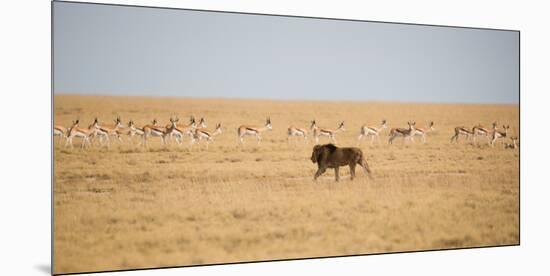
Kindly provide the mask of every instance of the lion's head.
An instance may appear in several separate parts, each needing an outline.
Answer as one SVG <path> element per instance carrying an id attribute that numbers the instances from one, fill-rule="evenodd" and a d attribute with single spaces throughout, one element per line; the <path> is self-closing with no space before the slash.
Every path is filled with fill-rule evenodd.
<path id="1" fill-rule="evenodd" d="M 315 163 L 317 162 L 322 152 L 323 148 L 323 146 L 321 145 L 315 145 L 313 148 L 311 159 L 312 162 Z"/>

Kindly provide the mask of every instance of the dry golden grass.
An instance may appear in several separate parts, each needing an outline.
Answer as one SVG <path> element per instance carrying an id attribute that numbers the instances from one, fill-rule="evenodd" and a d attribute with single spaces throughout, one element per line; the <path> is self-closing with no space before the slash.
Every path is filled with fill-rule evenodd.
<path id="1" fill-rule="evenodd" d="M 111 123 L 117 114 L 126 122 L 131 118 L 139 127 L 157 117 L 163 126 L 176 113 L 184 123 L 190 115 L 205 116 L 210 130 L 220 121 L 224 131 L 206 151 L 203 145 L 190 148 L 173 143 L 164 149 L 156 137 L 147 150 L 127 141 L 120 145 L 113 143 L 110 149 L 95 147 L 81 151 L 76 140 L 74 150 L 55 144 L 54 231 L 54 271 L 58 273 L 263 260 L 449 248 L 519 244 L 519 151 L 504 149 L 500 143 L 494 148 L 466 144 L 463 140 L 458 144 L 449 144 L 455 126 L 482 123 L 488 127 L 493 120 L 511 125 L 511 135 L 518 135 L 518 105 L 472 105 L 278 101 L 127 97 L 55 96 L 55 123 L 67 126 L 78 116 L 86 127 L 97 115 L 101 121 Z M 372 146 L 368 140 L 361 144 L 373 171 L 374 180 L 370 181 L 360 170 L 353 182 L 349 180 L 349 169 L 342 168 L 343 180 L 335 184 L 332 169 L 315 182 L 311 180 L 316 167 L 309 159 L 313 143 L 286 144 L 286 130 L 289 124 L 307 128 L 314 117 L 320 126 L 334 128 L 340 120 L 346 121 L 346 131 L 337 135 L 339 146 L 355 146 L 359 128 L 364 123 L 376 125 L 386 118 L 390 127 L 405 127 L 408 120 L 415 120 L 420 127 L 434 119 L 436 131 L 429 134 L 426 145 L 419 143 L 404 145 L 398 140 L 391 146 L 387 144 L 388 129 L 381 136 L 381 144 Z M 263 142 L 257 147 L 253 137 L 246 137 L 246 147 L 237 147 L 236 127 L 241 124 L 262 124 L 269 114 L 274 130 L 263 134 Z"/>

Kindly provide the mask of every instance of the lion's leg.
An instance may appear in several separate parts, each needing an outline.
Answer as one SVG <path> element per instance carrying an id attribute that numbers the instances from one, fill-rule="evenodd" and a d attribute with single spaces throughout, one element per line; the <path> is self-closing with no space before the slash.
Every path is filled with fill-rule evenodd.
<path id="1" fill-rule="evenodd" d="M 368 176 L 368 177 L 372 179 L 372 174 L 367 162 L 363 157 L 362 159 L 361 159 L 359 164 L 363 167 L 363 169 Z"/>
<path id="2" fill-rule="evenodd" d="M 349 165 L 350 168 L 351 180 L 353 180 L 355 176 L 355 169 L 356 163 L 353 163 Z"/>
<path id="3" fill-rule="evenodd" d="M 339 179 L 339 167 L 338 165 L 334 168 L 335 172 L 335 179 L 338 183 Z"/>
<path id="4" fill-rule="evenodd" d="M 314 180 L 315 180 L 326 171 L 326 167 L 319 167 L 319 168 L 315 174 L 314 176 Z"/>

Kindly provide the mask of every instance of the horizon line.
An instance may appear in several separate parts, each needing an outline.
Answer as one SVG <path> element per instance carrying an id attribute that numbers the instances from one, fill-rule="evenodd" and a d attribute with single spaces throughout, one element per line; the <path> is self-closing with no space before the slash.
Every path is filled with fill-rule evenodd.
<path id="1" fill-rule="evenodd" d="M 210 100 L 239 100 L 262 101 L 271 101 L 282 102 L 286 101 L 295 102 L 304 102 L 308 101 L 317 102 L 336 102 L 359 103 L 392 103 L 405 104 L 409 103 L 418 104 L 441 104 L 443 105 L 448 104 L 477 105 L 519 105 L 519 102 L 462 102 L 458 101 L 454 102 L 450 101 L 418 101 L 396 100 L 366 99 L 359 99 L 355 100 L 351 99 L 318 99 L 296 98 L 288 98 L 284 99 L 278 98 L 242 97 L 220 96 L 207 96 L 203 97 L 199 96 L 189 96 L 167 95 L 129 95 L 97 94 L 74 93 L 58 92 L 54 92 L 52 96 L 76 96 L 99 97 L 119 97 L 152 98 L 176 98 L 187 99 Z"/>

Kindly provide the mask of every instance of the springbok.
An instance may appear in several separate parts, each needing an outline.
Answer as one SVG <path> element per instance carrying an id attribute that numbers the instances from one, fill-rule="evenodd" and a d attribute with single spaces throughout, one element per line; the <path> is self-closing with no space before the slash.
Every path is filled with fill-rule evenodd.
<path id="1" fill-rule="evenodd" d="M 412 122 L 407 122 L 408 126 L 408 128 L 391 128 L 390 133 L 389 144 L 392 144 L 394 139 L 398 137 L 403 137 L 403 143 L 407 140 L 411 140 L 413 136 L 415 133 L 415 128 L 416 122 L 410 123 Z"/>
<path id="2" fill-rule="evenodd" d="M 315 120 L 313 120 L 311 126 L 312 131 L 313 129 L 313 135 L 315 139 L 316 144 L 320 143 L 319 142 L 319 137 L 322 136 L 327 136 L 336 145 L 336 141 L 335 136 L 337 133 L 345 131 L 344 125 L 344 121 L 341 122 L 336 130 L 321 128 L 318 127 Z"/>
<path id="3" fill-rule="evenodd" d="M 239 126 L 237 130 L 239 143 L 243 146 L 244 142 L 243 138 L 246 136 L 255 136 L 257 140 L 257 144 L 259 144 L 261 140 L 261 133 L 267 130 L 271 131 L 272 130 L 272 126 L 270 118 L 268 117 L 264 126 L 262 127 L 243 125 Z"/>
<path id="4" fill-rule="evenodd" d="M 53 131 L 53 135 L 54 137 L 57 136 L 59 137 L 58 142 L 59 145 L 61 142 L 61 138 L 65 138 L 65 142 L 67 142 L 67 129 L 64 127 L 59 125 L 55 125 Z"/>
<path id="5" fill-rule="evenodd" d="M 120 127 L 116 129 L 115 133 L 113 134 L 118 140 L 121 144 L 123 141 L 122 136 L 128 136 L 130 140 L 133 136 L 134 135 L 130 129 L 125 126 L 120 126 Z"/>
<path id="6" fill-rule="evenodd" d="M 492 134 L 491 146 L 494 147 L 494 143 L 495 143 L 497 139 L 501 138 L 505 138 L 507 137 L 507 133 L 510 127 L 508 126 L 510 125 L 503 125 L 503 130 L 505 130 L 501 132 L 501 131 L 494 130 Z"/>
<path id="7" fill-rule="evenodd" d="M 474 135 L 474 132 L 463 126 L 459 127 L 455 127 L 455 133 L 451 138 L 450 142 L 453 143 L 454 140 L 457 144 L 460 136 L 460 135 L 465 136 L 466 136 L 466 140 L 467 140 Z"/>
<path id="8" fill-rule="evenodd" d="M 478 125 L 473 127 L 472 129 L 473 135 L 473 143 L 476 144 L 477 144 L 476 139 L 477 136 L 485 136 L 487 139 L 487 143 L 490 144 L 491 138 L 493 134 L 497 129 L 497 122 L 493 122 L 492 127 L 492 129 L 489 129 L 485 128 L 479 124 Z"/>
<path id="9" fill-rule="evenodd" d="M 163 136 L 164 136 L 164 141 L 166 144 L 166 137 L 174 137 L 172 136 L 181 137 L 183 134 L 178 130 L 177 126 L 177 122 L 179 121 L 179 118 L 176 117 L 175 119 L 171 117 L 170 118 L 170 124 L 167 128 L 166 126 Z"/>
<path id="10" fill-rule="evenodd" d="M 199 121 L 199 124 L 197 124 L 201 127 L 199 128 L 207 128 L 206 122 L 204 118 L 205 117 L 201 117 Z"/>
<path id="11" fill-rule="evenodd" d="M 148 137 L 160 137 L 161 139 L 161 144 L 164 145 L 165 143 L 165 138 L 166 128 L 161 126 L 157 126 L 157 121 L 158 120 L 154 119 L 151 124 L 143 126 L 142 130 L 143 130 L 144 134 L 143 135 L 142 145 L 146 147 L 147 145 L 147 141 Z"/>
<path id="12" fill-rule="evenodd" d="M 519 139 L 516 137 L 510 137 L 510 138 L 512 142 L 513 143 L 505 143 L 505 149 L 517 149 L 518 147 L 517 140 Z"/>
<path id="13" fill-rule="evenodd" d="M 79 123 L 79 119 L 75 120 L 72 125 L 68 130 L 67 135 L 67 141 L 66 146 L 70 146 L 72 149 L 73 145 L 72 140 L 75 136 L 76 137 L 82 138 L 81 148 L 84 148 L 86 145 L 91 146 L 89 138 L 95 131 L 95 126 L 94 128 L 84 129 L 78 127 Z"/>
<path id="14" fill-rule="evenodd" d="M 303 137 L 304 141 L 307 142 L 308 140 L 308 132 L 306 129 L 293 126 L 289 126 L 287 132 L 287 143 L 290 143 L 290 140 L 292 136 L 299 137 Z"/>
<path id="15" fill-rule="evenodd" d="M 128 136 L 130 140 L 130 142 L 132 142 L 131 140 L 134 135 L 135 135 L 130 128 L 125 126 L 125 127 L 118 128 L 116 131 L 116 137 L 118 138 L 119 142 L 122 142 L 122 136 Z"/>
<path id="16" fill-rule="evenodd" d="M 99 125 L 97 117 L 95 117 L 93 122 L 91 123 L 93 124 L 88 125 L 88 130 L 90 130 L 90 134 L 88 138 L 89 141 L 92 146 L 93 144 L 94 138 L 100 135 L 98 132 L 99 132 Z M 102 143 L 102 140 L 101 141 Z"/>
<path id="17" fill-rule="evenodd" d="M 176 127 L 174 134 L 175 134 L 177 142 L 181 145 L 183 140 L 183 136 L 187 135 L 191 138 L 191 142 L 192 141 L 195 129 L 197 128 L 197 125 L 194 116 L 190 116 L 190 122 L 188 125 L 180 126 Z M 206 128 L 206 124 L 204 119 L 202 117 L 200 120 L 199 126 L 202 128 Z"/>
<path id="18" fill-rule="evenodd" d="M 383 130 L 387 128 L 386 121 L 387 120 L 382 120 L 381 126 L 377 128 L 377 127 L 363 125 L 360 129 L 360 134 L 358 137 L 358 145 L 364 136 L 365 137 L 371 136 L 371 145 L 372 145 L 376 137 L 376 139 L 379 144 L 379 135 Z"/>
<path id="19" fill-rule="evenodd" d="M 187 125 L 177 127 L 172 131 L 170 132 L 169 137 L 169 138 L 173 138 L 175 137 L 178 144 L 181 144 L 184 135 L 188 135 L 192 137 L 193 132 L 196 127 L 196 124 L 194 116 L 191 116 L 189 122 L 191 122 Z M 202 116 L 199 123 L 200 127 L 206 128 L 206 122 Z M 171 128 L 172 123 L 171 122 L 164 127 L 167 129 Z"/>
<path id="20" fill-rule="evenodd" d="M 198 129 L 200 128 L 195 129 L 191 142 L 191 144 L 193 144 L 198 141 L 205 140 L 206 142 L 206 146 L 207 150 L 210 142 L 212 142 L 214 137 L 222 133 L 221 123 L 217 123 L 215 130 L 212 132 L 207 131 L 209 130 L 202 129 Z"/>
<path id="21" fill-rule="evenodd" d="M 132 137 L 138 135 L 136 136 L 141 136 L 143 139 L 144 133 L 143 128 L 140 128 L 136 127 L 134 122 L 132 121 L 134 120 L 130 120 L 128 124 L 129 132 L 130 139 L 129 139 L 133 144 Z"/>
<path id="22" fill-rule="evenodd" d="M 414 143 L 414 136 L 420 136 L 421 138 L 423 143 L 426 143 L 426 137 L 427 133 L 428 133 L 435 130 L 433 121 L 432 120 L 427 128 L 415 128 L 415 131 L 413 137 L 410 138 L 413 140 Z"/>
<path id="23" fill-rule="evenodd" d="M 99 136 L 100 142 L 101 143 L 103 143 L 102 139 L 106 137 L 107 143 L 107 147 L 111 146 L 110 145 L 110 141 L 109 136 L 113 136 L 117 138 L 119 142 L 123 142 L 118 132 L 116 131 L 123 127 L 122 122 L 119 116 L 116 116 L 118 117 L 114 120 L 115 124 L 113 125 L 99 125 L 97 119 L 97 117 L 95 122 L 93 123 L 97 126 L 96 127 L 97 130 L 95 134 Z"/>

